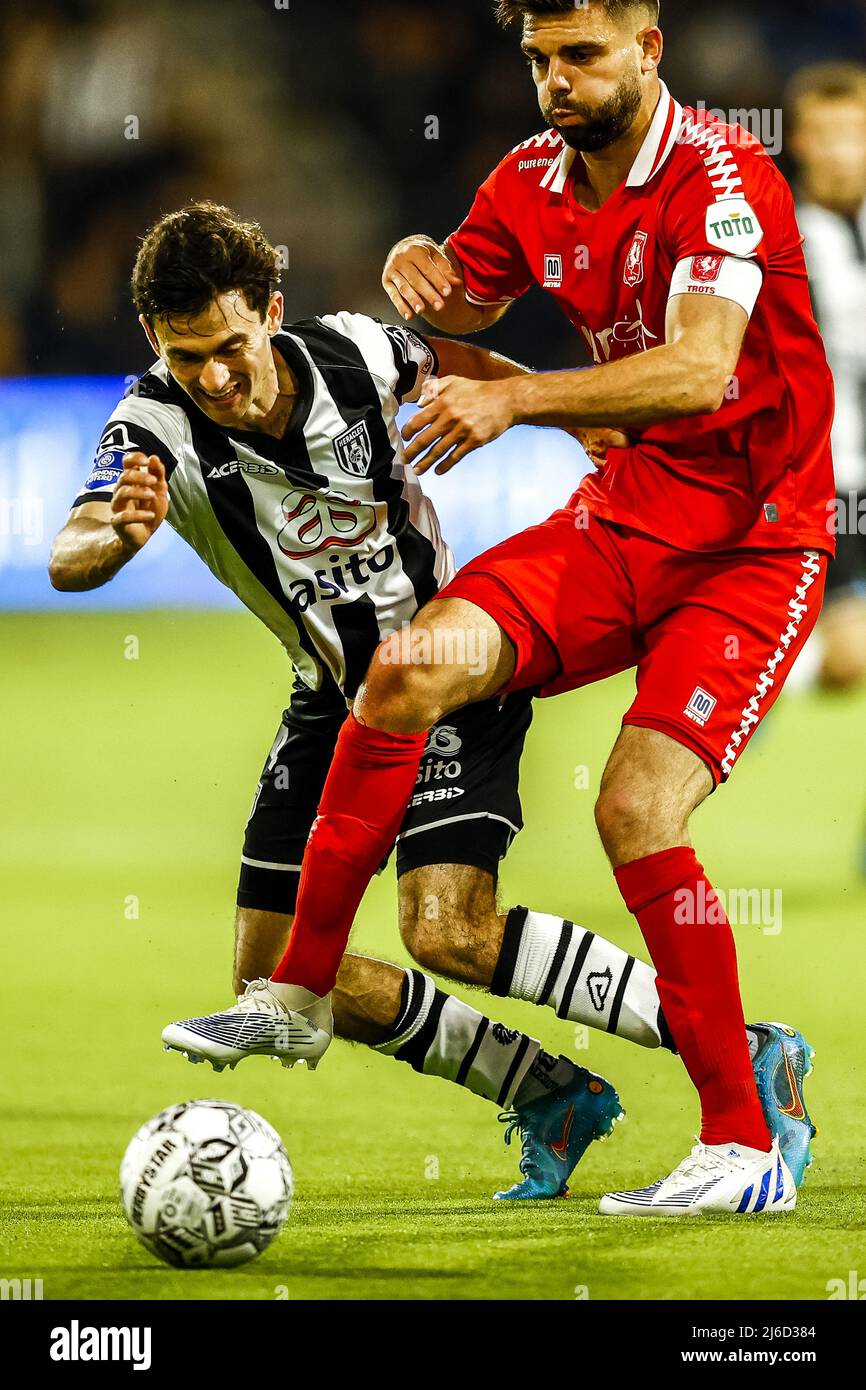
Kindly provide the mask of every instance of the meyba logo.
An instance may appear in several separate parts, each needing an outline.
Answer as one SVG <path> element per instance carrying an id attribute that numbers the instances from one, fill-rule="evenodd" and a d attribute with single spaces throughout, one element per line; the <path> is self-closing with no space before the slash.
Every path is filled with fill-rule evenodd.
<path id="1" fill-rule="evenodd" d="M 367 477 L 373 454 L 372 444 L 367 423 L 363 421 L 336 437 L 333 442 L 334 451 L 341 470 L 353 477 Z"/>
<path id="2" fill-rule="evenodd" d="M 684 710 L 685 715 L 701 727 L 705 726 L 717 704 L 717 699 L 700 687 L 697 687 Z"/>
<path id="3" fill-rule="evenodd" d="M 723 199 L 708 207 L 706 215 L 706 239 L 710 245 L 736 256 L 747 257 L 753 254 L 763 239 L 764 233 L 757 215 L 748 202 L 741 199 Z"/>
<path id="4" fill-rule="evenodd" d="M 548 253 L 544 258 L 544 275 L 543 288 L 561 288 L 563 280 L 563 260 L 561 255 Z"/>

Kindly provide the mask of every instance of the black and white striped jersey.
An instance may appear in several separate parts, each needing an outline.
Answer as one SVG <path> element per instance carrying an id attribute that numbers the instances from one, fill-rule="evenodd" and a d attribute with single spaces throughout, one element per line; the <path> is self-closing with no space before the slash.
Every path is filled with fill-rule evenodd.
<path id="1" fill-rule="evenodd" d="M 838 493 L 866 490 L 866 286 L 866 202 L 856 217 L 849 218 L 813 203 L 802 202 L 797 206 L 798 220 L 805 239 L 804 246 L 815 312 L 824 341 L 836 391 L 836 409 L 832 437 L 833 458 Z"/>
<path id="2" fill-rule="evenodd" d="M 138 379 L 119 403 L 105 429 L 93 467 L 75 503 L 110 499 L 126 451 L 141 450 L 160 457 L 167 470 L 170 501 L 168 521 L 212 570 L 282 641 L 303 683 L 316 690 L 333 680 L 346 697 L 354 696 L 382 634 L 398 629 L 453 576 L 453 558 L 441 535 L 435 511 L 404 458 L 396 417 L 400 402 L 416 400 L 426 379 L 438 369 L 434 350 L 421 335 L 359 314 L 339 313 L 286 325 L 271 341 L 299 378 L 299 397 L 283 438 L 216 425 L 197 407 L 160 362 Z"/>

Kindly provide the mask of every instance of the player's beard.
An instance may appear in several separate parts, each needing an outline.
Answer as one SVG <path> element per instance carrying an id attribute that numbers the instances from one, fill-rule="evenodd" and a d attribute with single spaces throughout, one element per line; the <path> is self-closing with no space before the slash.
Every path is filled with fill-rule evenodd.
<path id="1" fill-rule="evenodd" d="M 581 125 L 561 125 L 556 122 L 552 107 L 546 117 L 550 124 L 562 137 L 565 143 L 574 150 L 590 153 L 606 148 L 626 133 L 631 127 L 640 108 L 643 96 L 641 85 L 637 73 L 630 73 L 625 76 L 612 96 L 600 106 L 593 108 L 581 103 L 569 104 L 567 108 L 568 114 L 574 114 L 584 118 Z"/>

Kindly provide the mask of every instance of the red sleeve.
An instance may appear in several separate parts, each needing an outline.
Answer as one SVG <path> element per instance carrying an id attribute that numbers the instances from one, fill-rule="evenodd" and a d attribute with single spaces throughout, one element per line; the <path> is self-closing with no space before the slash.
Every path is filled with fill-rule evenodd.
<path id="1" fill-rule="evenodd" d="M 792 225 L 796 233 L 791 194 L 772 161 L 757 147 L 733 145 L 718 151 L 705 151 L 706 161 L 698 147 L 686 150 L 682 169 L 661 218 L 662 235 L 674 266 L 687 257 L 728 257 L 755 262 L 765 275 L 775 251 L 789 239 Z M 719 178 L 719 170 L 728 177 Z"/>
<path id="2" fill-rule="evenodd" d="M 457 230 L 447 240 L 462 266 L 467 298 L 482 303 L 497 303 L 518 298 L 528 290 L 534 281 L 522 249 L 512 229 L 513 224 L 509 212 L 508 183 L 508 164 L 504 163 L 498 166 L 479 189 L 469 214 Z"/>

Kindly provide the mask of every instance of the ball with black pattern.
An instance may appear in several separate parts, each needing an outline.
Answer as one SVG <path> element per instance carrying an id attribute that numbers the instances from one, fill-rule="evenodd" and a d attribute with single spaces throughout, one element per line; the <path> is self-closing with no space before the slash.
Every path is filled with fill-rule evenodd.
<path id="1" fill-rule="evenodd" d="M 126 1218 L 139 1240 L 157 1257 L 176 1267 L 223 1267 L 241 1264 L 257 1256 L 279 1234 L 288 1216 L 293 1194 L 293 1175 L 290 1161 L 277 1131 L 257 1113 L 225 1100 L 203 1099 L 174 1104 L 143 1125 L 132 1139 L 124 1155 L 120 1172 L 121 1195 Z"/>

